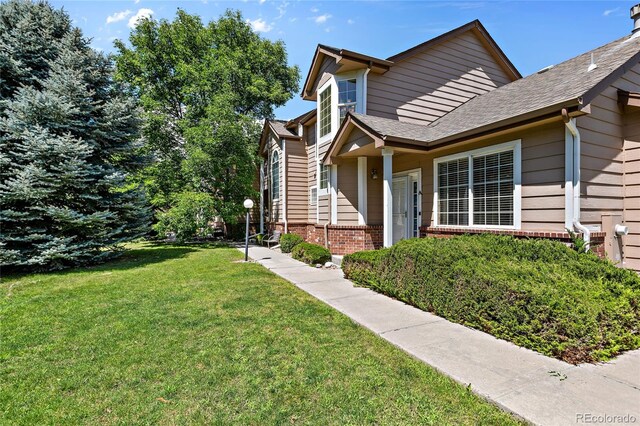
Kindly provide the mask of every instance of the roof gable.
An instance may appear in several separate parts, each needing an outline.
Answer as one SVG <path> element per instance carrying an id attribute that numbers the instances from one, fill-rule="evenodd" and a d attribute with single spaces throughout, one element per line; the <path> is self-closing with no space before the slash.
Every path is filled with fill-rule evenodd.
<path id="1" fill-rule="evenodd" d="M 406 50 L 390 57 L 386 59 L 396 64 L 417 54 L 425 51 L 465 33 L 469 32 L 477 38 L 496 62 L 512 80 L 516 80 L 523 77 L 517 69 L 504 53 L 479 20 L 475 20 L 434 38 Z"/>

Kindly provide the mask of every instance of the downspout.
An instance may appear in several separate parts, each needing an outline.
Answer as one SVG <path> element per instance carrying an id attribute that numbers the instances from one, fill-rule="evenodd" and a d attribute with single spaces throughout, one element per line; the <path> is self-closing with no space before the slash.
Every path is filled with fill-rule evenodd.
<path id="1" fill-rule="evenodd" d="M 581 137 L 574 118 L 570 118 L 566 109 L 562 109 L 562 114 L 563 120 L 573 139 L 573 148 L 572 175 L 573 215 L 572 221 L 574 228 L 583 234 L 583 239 L 585 243 L 585 249 L 589 251 L 590 243 L 590 230 L 580 222 L 580 204 L 581 198 L 580 193 L 581 167 L 580 163 L 581 153 Z"/>
<path id="2" fill-rule="evenodd" d="M 282 139 L 283 166 L 282 176 L 283 176 L 283 210 L 284 230 L 284 234 L 288 233 L 287 207 L 287 164 L 286 143 L 286 139 Z"/>
<path id="3" fill-rule="evenodd" d="M 371 64 L 369 64 L 369 65 L 365 71 L 363 77 L 363 85 L 362 106 L 362 114 L 366 114 L 367 112 L 367 97 L 368 79 L 368 75 L 371 70 Z"/>
<path id="4" fill-rule="evenodd" d="M 325 248 L 329 249 L 328 234 L 328 227 L 331 223 L 332 209 L 332 203 L 331 184 L 332 186 L 331 178 L 331 174 L 328 170 L 328 193 L 329 199 L 327 205 L 327 221 L 323 224 L 324 232 L 324 244 Z"/>

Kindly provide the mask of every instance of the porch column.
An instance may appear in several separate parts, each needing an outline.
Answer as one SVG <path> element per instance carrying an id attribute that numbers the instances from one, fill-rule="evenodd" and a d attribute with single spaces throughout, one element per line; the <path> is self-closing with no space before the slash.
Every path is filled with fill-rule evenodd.
<path id="1" fill-rule="evenodd" d="M 359 225 L 366 225 L 367 221 L 367 157 L 358 157 L 358 221 Z"/>
<path id="2" fill-rule="evenodd" d="M 393 150 L 388 148 L 382 148 L 383 164 L 383 243 L 384 247 L 391 247 L 393 240 L 393 234 L 392 219 L 393 215 L 392 194 L 392 183 L 393 177 L 392 166 Z"/>

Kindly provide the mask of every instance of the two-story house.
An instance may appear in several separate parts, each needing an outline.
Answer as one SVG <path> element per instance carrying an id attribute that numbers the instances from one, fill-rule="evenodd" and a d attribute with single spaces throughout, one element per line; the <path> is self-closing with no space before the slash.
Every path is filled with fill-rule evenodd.
<path id="1" fill-rule="evenodd" d="M 260 147 L 263 226 L 301 235 L 306 240 L 327 246 L 334 255 L 388 246 L 404 238 L 486 232 L 502 233 L 525 237 L 571 240 L 567 229 L 579 233 L 595 250 L 628 267 L 640 270 L 640 41 L 640 5 L 631 10 L 637 23 L 634 33 L 562 63 L 523 78 L 478 20 L 385 59 L 322 45 L 317 46 L 301 97 L 317 104 L 313 110 L 290 121 L 265 122 Z"/>

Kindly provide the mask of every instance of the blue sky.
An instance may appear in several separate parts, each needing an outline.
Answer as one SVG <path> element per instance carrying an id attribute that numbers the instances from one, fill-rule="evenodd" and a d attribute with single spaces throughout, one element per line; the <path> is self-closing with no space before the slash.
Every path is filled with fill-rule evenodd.
<path id="1" fill-rule="evenodd" d="M 628 10 L 636 1 L 486 1 L 300 1 L 286 0 L 224 1 L 201 0 L 197 1 L 160 1 L 132 0 L 128 1 L 52 1 L 53 6 L 63 6 L 86 36 L 93 38 L 92 46 L 107 52 L 113 51 L 113 39 L 126 39 L 138 16 L 150 15 L 156 19 L 173 19 L 178 7 L 200 16 L 206 21 L 218 18 L 227 8 L 240 9 L 244 16 L 261 35 L 273 40 L 282 39 L 287 47 L 290 64 L 296 64 L 301 68 L 303 82 L 317 44 L 322 43 L 385 58 L 477 18 L 482 22 L 503 50 L 523 75 L 528 75 L 548 65 L 555 64 L 630 33 L 632 25 Z M 297 93 L 287 104 L 276 111 L 277 118 L 292 118 L 312 108 L 315 104 L 302 100 Z"/>

